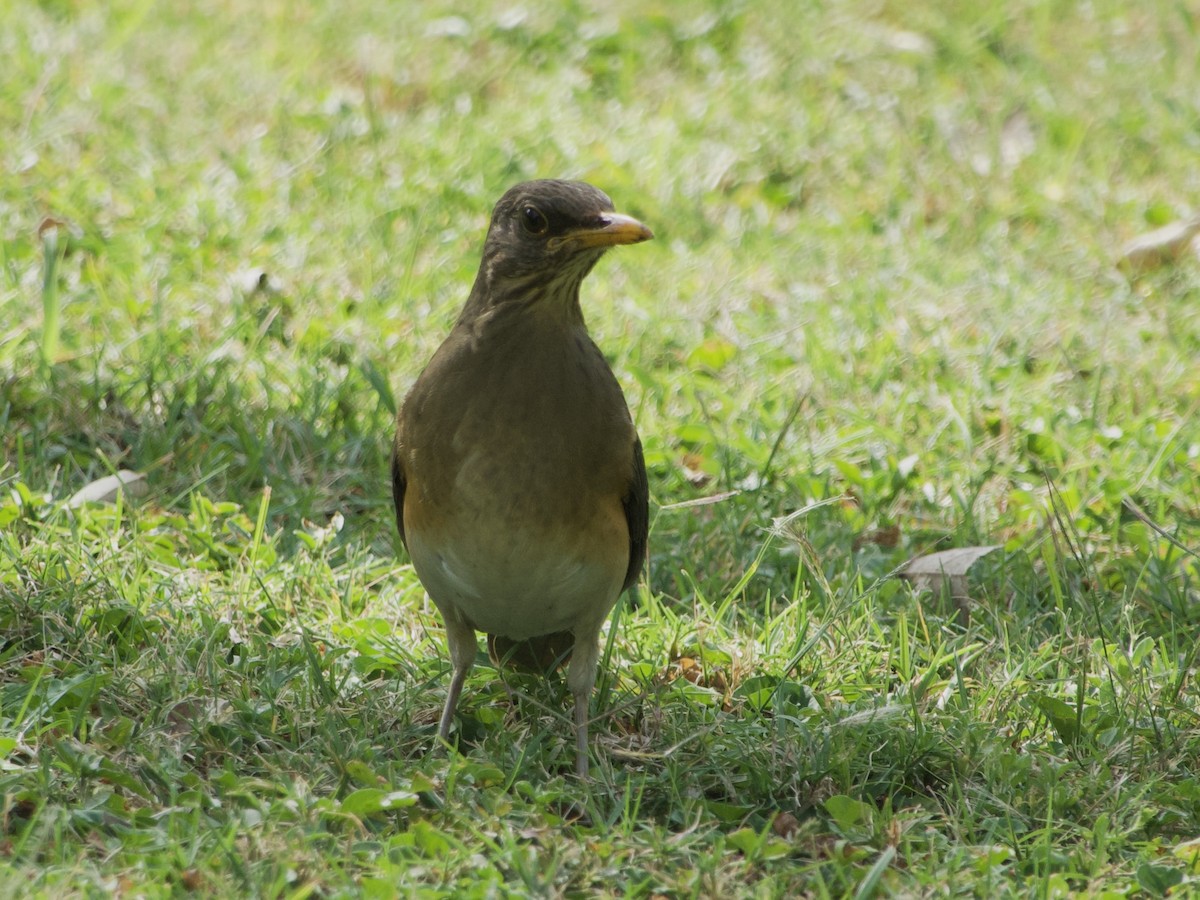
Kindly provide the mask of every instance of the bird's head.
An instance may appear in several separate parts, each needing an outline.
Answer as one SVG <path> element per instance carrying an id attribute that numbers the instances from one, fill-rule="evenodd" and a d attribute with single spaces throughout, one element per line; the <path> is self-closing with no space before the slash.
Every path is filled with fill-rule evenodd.
<path id="1" fill-rule="evenodd" d="M 513 301 L 535 302 L 561 296 L 568 302 L 575 301 L 580 283 L 607 248 L 618 245 L 637 243 L 654 237 L 649 228 L 632 217 L 616 213 L 607 194 L 584 182 L 540 180 L 519 184 L 508 190 L 495 206 L 485 244 L 476 292 L 485 291 L 491 306 Z"/>

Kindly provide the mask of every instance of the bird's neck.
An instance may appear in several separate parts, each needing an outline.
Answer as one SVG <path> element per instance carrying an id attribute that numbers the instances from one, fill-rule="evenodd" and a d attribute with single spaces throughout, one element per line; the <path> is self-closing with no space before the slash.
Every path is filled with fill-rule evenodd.
<path id="1" fill-rule="evenodd" d="M 456 328 L 469 328 L 481 339 L 517 328 L 540 331 L 544 328 L 557 328 L 568 331 L 586 328 L 579 300 L 579 291 L 582 279 L 561 279 L 548 281 L 540 275 L 491 279 L 482 270 L 460 315 Z"/>

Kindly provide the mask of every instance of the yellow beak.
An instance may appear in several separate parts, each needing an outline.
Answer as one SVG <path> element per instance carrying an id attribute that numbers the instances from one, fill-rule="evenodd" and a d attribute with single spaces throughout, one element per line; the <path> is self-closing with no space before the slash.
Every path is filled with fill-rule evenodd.
<path id="1" fill-rule="evenodd" d="M 598 227 L 580 228 L 567 233 L 561 240 L 571 242 L 581 247 L 592 248 L 608 247 L 618 245 L 639 243 L 653 238 L 653 232 L 644 224 L 633 217 L 616 213 L 605 213 L 600 216 L 601 223 Z"/>

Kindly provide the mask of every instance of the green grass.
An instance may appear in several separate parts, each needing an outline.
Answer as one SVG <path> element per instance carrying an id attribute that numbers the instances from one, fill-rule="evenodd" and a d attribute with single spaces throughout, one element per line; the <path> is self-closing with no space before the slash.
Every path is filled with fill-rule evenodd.
<path id="1" fill-rule="evenodd" d="M 1200 264 L 1194 258 L 1129 282 L 1113 266 L 1122 242 L 1200 206 L 1200 17 L 1187 2 L 638 2 L 504 5 L 465 18 L 449 3 L 9 3 L 0 32 L 0 788 L 0 895 L 589 896 L 1161 895 L 1200 884 L 1200 650 Z M 450 325 L 471 283 L 490 205 L 514 181 L 541 176 L 586 177 L 655 229 L 657 241 L 610 254 L 585 285 L 585 314 L 627 391 L 645 444 L 652 494 L 651 560 L 641 589 L 615 619 L 595 709 L 593 781 L 574 779 L 566 687 L 476 667 L 459 708 L 460 756 L 432 747 L 449 668 L 439 624 L 393 534 L 386 462 L 394 407 Z M 907 559 L 937 549 L 1001 542 L 1002 559 L 974 579 L 968 622 L 949 598 L 916 593 L 893 573 Z M 122 466 L 148 473 L 146 497 L 70 510 L 63 503 L 77 488 Z"/>

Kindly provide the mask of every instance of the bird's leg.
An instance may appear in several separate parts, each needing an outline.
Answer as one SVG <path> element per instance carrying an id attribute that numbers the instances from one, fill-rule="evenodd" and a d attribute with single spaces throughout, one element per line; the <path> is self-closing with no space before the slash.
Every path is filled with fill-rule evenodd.
<path id="1" fill-rule="evenodd" d="M 589 704 L 590 690 L 574 695 L 575 713 L 576 757 L 576 774 L 585 779 L 589 773 L 588 745 L 589 717 Z"/>
<path id="2" fill-rule="evenodd" d="M 458 619 L 455 615 L 443 613 L 453 672 L 439 724 L 438 737 L 443 742 L 448 740 L 450 728 L 461 690 L 467 676 L 473 665 L 477 648 L 474 628 Z"/>
<path id="3" fill-rule="evenodd" d="M 589 768 L 588 745 L 589 719 L 589 700 L 596 680 L 599 657 L 599 643 L 597 634 L 590 629 L 583 633 L 577 633 L 568 674 L 568 685 L 574 697 L 574 711 L 576 746 L 576 773 L 581 777 L 587 777 Z"/>
<path id="4" fill-rule="evenodd" d="M 459 669 L 455 667 L 451 680 L 439 723 L 438 736 L 441 741 L 448 741 L 450 728 L 462 686 L 470 668 Z"/>

